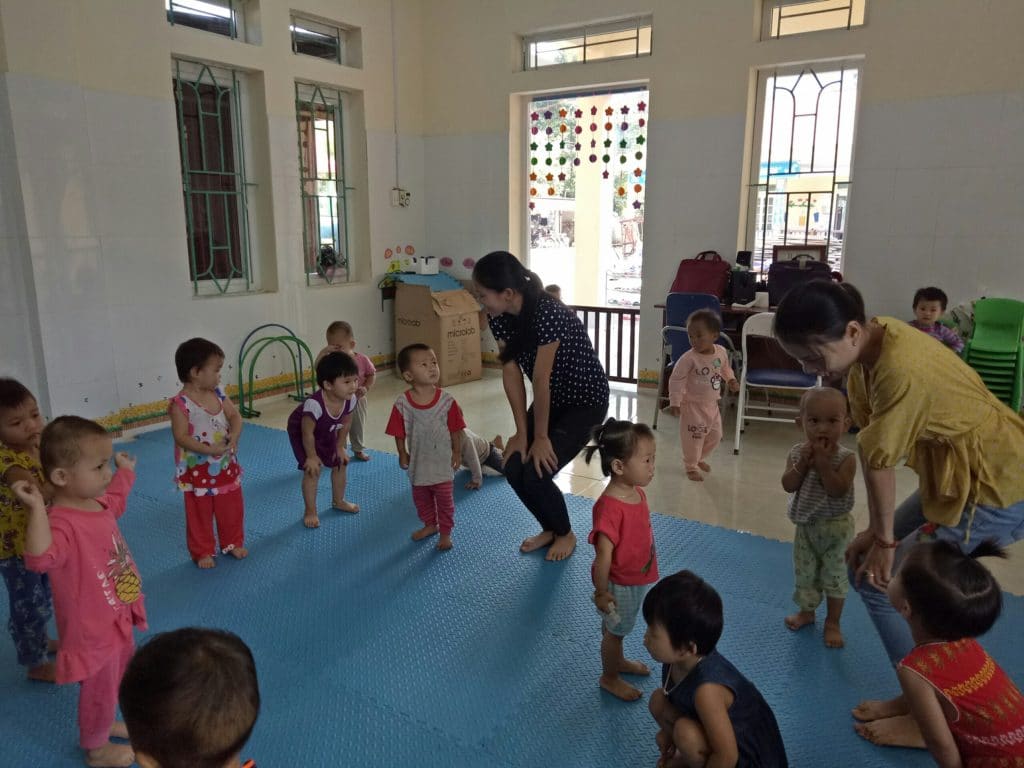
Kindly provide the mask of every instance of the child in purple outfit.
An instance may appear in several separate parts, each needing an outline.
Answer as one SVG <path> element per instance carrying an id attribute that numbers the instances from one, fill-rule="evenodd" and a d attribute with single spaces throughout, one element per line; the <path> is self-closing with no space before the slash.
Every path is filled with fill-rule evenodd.
<path id="1" fill-rule="evenodd" d="M 316 502 L 317 488 L 322 467 L 331 467 L 332 506 L 342 511 L 354 513 L 359 511 L 359 506 L 344 499 L 347 476 L 346 468 L 349 460 L 345 447 L 352 413 L 355 409 L 359 372 L 355 361 L 345 352 L 333 352 L 324 356 L 316 366 L 316 376 L 320 389 L 301 404 L 289 416 L 287 429 L 292 449 L 298 463 L 298 469 L 304 472 L 302 487 L 304 506 L 303 522 L 308 529 L 320 526 Z"/>
<path id="2" fill-rule="evenodd" d="M 914 297 L 913 306 L 915 318 L 910 324 L 941 342 L 959 355 L 964 347 L 964 342 L 956 332 L 938 322 L 938 318 L 944 313 L 947 307 L 948 298 L 944 291 L 936 287 L 927 287 L 917 290 Z"/>

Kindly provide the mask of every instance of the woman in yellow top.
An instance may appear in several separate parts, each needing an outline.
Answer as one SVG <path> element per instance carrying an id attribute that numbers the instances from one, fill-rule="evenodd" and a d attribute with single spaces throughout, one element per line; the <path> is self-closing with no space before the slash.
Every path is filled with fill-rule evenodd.
<path id="1" fill-rule="evenodd" d="M 975 371 L 935 339 L 892 317 L 866 319 L 863 301 L 853 286 L 814 280 L 794 287 L 781 301 L 775 317 L 775 333 L 783 348 L 810 373 L 848 375 L 849 398 L 854 422 L 859 426 L 858 445 L 867 494 L 870 525 L 851 542 L 846 555 L 852 582 L 860 594 L 894 666 L 915 646 L 907 623 L 892 607 L 885 592 L 896 565 L 915 542 L 926 539 L 953 540 L 965 553 L 987 538 L 1004 547 L 1024 536 L 1024 421 L 991 394 Z M 904 698 L 883 702 L 862 702 L 852 714 L 869 723 L 857 727 L 861 734 L 877 743 L 925 746 Z M 919 475 L 919 490 L 896 508 L 894 467 L 903 462 Z"/>

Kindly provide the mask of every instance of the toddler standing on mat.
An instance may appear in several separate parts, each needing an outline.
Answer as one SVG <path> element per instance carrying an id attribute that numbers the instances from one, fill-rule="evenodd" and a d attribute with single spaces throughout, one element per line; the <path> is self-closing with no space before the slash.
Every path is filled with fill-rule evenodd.
<path id="1" fill-rule="evenodd" d="M 785 618 L 786 627 L 794 631 L 814 624 L 816 609 L 825 594 L 827 613 L 824 625 L 824 643 L 829 648 L 841 648 L 845 644 L 839 626 L 848 586 L 845 552 L 854 532 L 852 510 L 854 503 L 853 483 L 856 472 L 856 453 L 839 444 L 840 438 L 850 427 L 846 397 L 835 388 L 820 387 L 809 390 L 802 395 L 797 423 L 804 431 L 806 440 L 790 449 L 781 484 L 789 494 L 788 517 L 796 526 L 793 554 L 795 577 L 794 600 L 800 611 Z"/>
<path id="2" fill-rule="evenodd" d="M 344 352 L 352 357 L 358 367 L 358 385 L 356 391 L 357 402 L 349 426 L 349 437 L 351 441 L 354 457 L 361 461 L 369 461 L 371 457 L 365 450 L 364 429 L 367 416 L 367 396 L 375 381 L 376 368 L 370 358 L 356 350 L 356 342 L 351 325 L 344 321 L 334 321 L 328 327 L 326 333 L 327 346 L 318 355 L 314 367 L 330 352 Z"/>
<path id="3" fill-rule="evenodd" d="M 356 391 L 358 387 L 358 369 L 354 359 L 344 352 L 330 352 L 320 359 L 316 369 L 316 378 L 320 388 L 292 411 L 287 422 L 287 433 L 299 470 L 303 471 L 302 490 L 304 504 L 303 523 L 308 528 L 319 527 L 317 495 L 320 474 L 323 466 L 331 469 L 332 506 L 344 512 L 357 513 L 359 506 L 345 499 L 348 458 L 345 445 L 351 419 L 356 407 Z"/>
<path id="4" fill-rule="evenodd" d="M 192 559 L 200 569 L 214 568 L 217 546 L 214 534 L 215 520 L 220 550 L 238 559 L 246 558 L 248 551 L 244 545 L 244 506 L 241 488 L 241 470 L 237 460 L 237 447 L 243 421 L 236 407 L 220 386 L 220 374 L 225 358 L 222 348 L 204 338 L 194 338 L 180 344 L 175 354 L 175 365 L 183 388 L 170 402 L 168 408 L 175 447 L 176 477 L 178 487 L 184 494 L 187 546 Z"/>
<path id="5" fill-rule="evenodd" d="M 448 550 L 452 548 L 451 534 L 454 524 L 453 476 L 461 463 L 461 446 L 462 432 L 466 427 L 461 410 L 453 397 L 436 385 L 440 374 L 435 352 L 426 344 L 411 344 L 400 350 L 397 360 L 398 369 L 410 388 L 396 399 L 386 430 L 395 439 L 401 468 L 407 469 L 412 486 L 413 500 L 423 525 L 412 534 L 412 540 L 418 541 L 440 533 L 437 550 Z"/>
<path id="6" fill-rule="evenodd" d="M 649 508 L 643 488 L 653 479 L 655 467 L 655 438 L 649 426 L 611 419 L 594 429 L 584 455 L 588 464 L 596 451 L 600 454 L 602 473 L 612 479 L 593 507 L 593 528 L 588 540 L 595 546 L 595 559 L 591 569 L 594 588 L 593 601 L 603 615 L 601 649 L 602 671 L 599 683 L 603 689 L 626 701 L 633 701 L 642 697 L 642 692 L 622 679 L 621 674 L 647 676 L 650 669 L 640 661 L 625 659 L 623 651 L 623 640 L 632 630 L 648 585 L 658 581 L 658 568 Z"/>
<path id="7" fill-rule="evenodd" d="M 53 612 L 51 591 L 48 576 L 27 570 L 23 557 L 26 528 L 26 512 L 12 489 L 14 482 L 25 481 L 41 489 L 45 486 L 39 459 L 39 442 L 44 423 L 36 400 L 27 388 L 14 379 L 0 377 L 0 568 L 9 596 L 9 615 L 8 628 L 16 649 L 18 663 L 26 667 L 28 679 L 53 683 L 55 679 L 55 664 L 47 658 L 52 647 L 47 635 L 47 624 Z"/>
<path id="8" fill-rule="evenodd" d="M 703 472 L 711 471 L 707 460 L 722 438 L 721 415 L 718 404 L 724 383 L 733 392 L 739 391 L 739 385 L 731 368 L 727 351 L 716 343 L 721 331 L 721 320 L 713 311 L 705 309 L 693 312 L 688 318 L 686 327 L 691 348 L 679 358 L 673 368 L 668 384 L 671 415 L 680 417 L 680 436 L 686 476 L 691 480 L 703 481 Z"/>
<path id="9" fill-rule="evenodd" d="M 89 766 L 130 766 L 135 758 L 130 745 L 111 743 L 110 737 L 128 738 L 123 722 L 115 722 L 118 687 L 134 649 L 133 628 L 147 629 L 141 578 L 116 521 L 126 509 L 126 502 L 135 478 L 135 460 L 124 453 L 113 454 L 113 442 L 104 428 L 97 423 L 74 416 L 61 416 L 47 426 L 41 436 L 40 455 L 45 478 L 55 487 L 49 513 L 39 487 L 23 479 L 14 483 L 14 490 L 28 514 L 25 544 L 25 564 L 30 570 L 51 575 L 60 644 L 56 665 L 57 683 L 80 683 L 78 709 L 79 738 Z M 112 474 L 110 464 L 113 457 L 118 470 Z"/>

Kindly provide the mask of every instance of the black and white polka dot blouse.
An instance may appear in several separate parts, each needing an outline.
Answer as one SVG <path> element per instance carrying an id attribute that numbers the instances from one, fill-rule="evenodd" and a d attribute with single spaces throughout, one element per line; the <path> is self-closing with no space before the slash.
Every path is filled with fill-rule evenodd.
<path id="1" fill-rule="evenodd" d="M 558 409 L 579 406 L 589 407 L 607 405 L 609 398 L 608 379 L 585 329 L 576 314 L 564 304 L 545 293 L 538 299 L 532 322 L 537 344 L 522 350 L 514 360 L 532 382 L 538 347 L 559 341 L 550 380 L 551 408 Z M 508 342 L 518 334 L 518 317 L 508 314 L 489 318 L 490 328 L 496 340 Z"/>

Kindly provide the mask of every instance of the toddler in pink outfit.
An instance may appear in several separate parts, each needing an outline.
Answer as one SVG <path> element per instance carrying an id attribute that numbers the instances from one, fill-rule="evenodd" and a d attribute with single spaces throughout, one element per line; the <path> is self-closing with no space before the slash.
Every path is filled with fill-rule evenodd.
<path id="1" fill-rule="evenodd" d="M 739 385 L 731 368 L 727 351 L 716 343 L 721 331 L 720 319 L 712 310 L 696 310 L 688 317 L 686 326 L 691 348 L 677 360 L 669 380 L 669 413 L 680 418 L 680 432 L 685 471 L 690 480 L 703 481 L 703 473 L 711 470 L 706 461 L 722 438 L 721 416 L 718 405 L 723 385 L 727 385 L 730 391 L 738 392 Z"/>
<path id="2" fill-rule="evenodd" d="M 78 715 L 80 742 L 89 766 L 130 766 L 135 758 L 130 745 L 110 742 L 111 737 L 128 738 L 125 725 L 115 721 L 119 683 L 134 650 L 133 627 L 148 628 L 139 573 L 116 522 L 123 513 L 134 478 L 135 460 L 122 452 L 114 458 L 118 472 L 112 473 L 113 442 L 102 426 L 76 416 L 63 416 L 50 423 L 41 433 L 40 456 L 44 474 L 55 489 L 49 515 L 39 488 L 26 481 L 18 481 L 12 487 L 28 514 L 24 554 L 27 569 L 50 575 L 60 641 L 56 664 L 57 683 L 80 683 Z"/>

